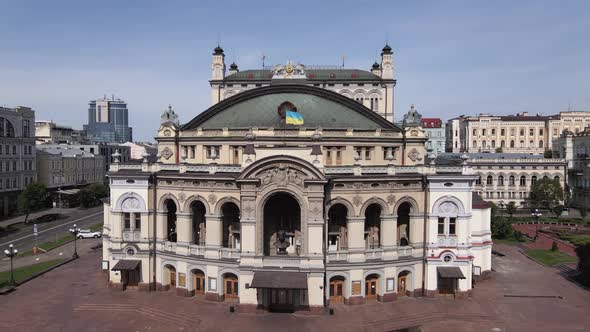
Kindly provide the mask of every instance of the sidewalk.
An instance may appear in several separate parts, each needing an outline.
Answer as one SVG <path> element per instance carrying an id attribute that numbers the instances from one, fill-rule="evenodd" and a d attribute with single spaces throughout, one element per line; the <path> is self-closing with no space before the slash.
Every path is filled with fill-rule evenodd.
<path id="1" fill-rule="evenodd" d="M 81 211 L 88 211 L 87 215 L 88 214 L 92 214 L 95 210 L 97 212 L 103 209 L 103 205 L 99 205 L 99 206 L 86 209 L 81 209 L 77 207 L 73 208 L 51 208 L 36 212 L 30 214 L 28 220 L 31 220 L 46 214 L 55 213 L 66 215 L 72 215 L 77 214 L 74 212 Z M 25 215 L 21 215 L 13 218 L 0 221 L 0 226 L 5 227 L 17 223 L 24 222 L 25 218 Z"/>
<path id="2" fill-rule="evenodd" d="M 74 242 L 72 241 L 45 253 L 42 253 L 35 256 L 16 257 L 16 258 L 13 262 L 15 269 L 21 267 L 39 263 L 59 259 L 66 259 L 72 257 L 74 250 Z M 79 256 L 84 256 L 92 249 L 90 248 L 97 245 L 102 242 L 102 238 L 97 239 L 81 239 L 77 240 L 77 251 Z M 0 272 L 10 270 L 10 260 L 4 256 L 0 261 Z"/>

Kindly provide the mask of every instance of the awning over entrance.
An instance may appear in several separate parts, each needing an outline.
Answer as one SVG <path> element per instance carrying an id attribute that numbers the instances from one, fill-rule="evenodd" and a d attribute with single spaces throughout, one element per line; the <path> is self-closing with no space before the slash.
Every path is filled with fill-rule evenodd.
<path id="1" fill-rule="evenodd" d="M 250 286 L 252 288 L 260 288 L 283 289 L 307 289 L 307 274 L 299 272 L 284 272 L 262 271 L 260 272 L 255 272 L 254 277 Z"/>
<path id="2" fill-rule="evenodd" d="M 120 270 L 135 270 L 140 265 L 141 261 L 139 260 L 119 260 L 111 270 L 113 271 Z"/>
<path id="3" fill-rule="evenodd" d="M 438 276 L 441 278 L 446 279 L 466 279 L 466 278 L 461 271 L 459 267 L 450 267 L 446 266 L 448 267 L 437 267 Z"/>

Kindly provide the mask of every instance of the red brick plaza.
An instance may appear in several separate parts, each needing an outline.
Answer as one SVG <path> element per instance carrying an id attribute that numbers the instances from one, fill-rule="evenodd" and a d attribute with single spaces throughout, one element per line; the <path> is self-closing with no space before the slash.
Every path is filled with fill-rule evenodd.
<path id="1" fill-rule="evenodd" d="M 170 292 L 155 292 L 117 291 L 106 287 L 106 278 L 100 270 L 100 252 L 84 252 L 79 260 L 57 269 L 20 287 L 13 293 L 0 297 L 0 331 L 295 331 L 390 331 L 405 327 L 418 326 L 424 331 L 586 331 L 590 323 L 590 293 L 565 279 L 555 269 L 542 266 L 526 258 L 517 247 L 498 245 L 495 249 L 507 255 L 495 258 L 493 279 L 477 284 L 472 298 L 456 300 L 449 298 L 402 298 L 394 302 L 351 306 L 343 305 L 335 306 L 335 315 L 275 314 L 266 313 L 260 314 L 230 313 L 228 304 L 207 302 L 195 297 L 180 297 Z"/>

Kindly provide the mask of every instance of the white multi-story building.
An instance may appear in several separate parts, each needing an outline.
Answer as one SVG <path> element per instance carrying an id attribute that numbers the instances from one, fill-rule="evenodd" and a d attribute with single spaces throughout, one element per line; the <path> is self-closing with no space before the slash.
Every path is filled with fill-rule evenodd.
<path id="1" fill-rule="evenodd" d="M 446 132 L 445 129 L 445 125 L 440 118 L 422 118 L 421 121 L 422 128 L 423 128 L 428 139 L 426 143 L 426 150 L 430 153 L 437 155 L 445 152 L 445 148 L 446 140 L 445 136 Z"/>
<path id="2" fill-rule="evenodd" d="M 590 127 L 578 133 L 570 131 L 564 131 L 558 139 L 553 140 L 553 157 L 566 159 L 568 169 L 567 180 L 572 196 L 572 203 L 575 207 L 588 209 L 590 206 Z"/>
<path id="3" fill-rule="evenodd" d="M 110 286 L 119 288 L 174 290 L 178 295 L 202 297 L 207 300 L 239 302 L 239 311 L 278 307 L 284 309 L 322 311 L 325 304 L 341 302 L 355 304 L 371 301 L 392 301 L 399 297 L 444 294 L 469 295 L 474 279 L 491 272 L 490 208 L 473 193 L 476 175 L 467 164 L 445 167 L 425 163 L 424 134 L 419 125 L 400 128 L 367 107 L 339 93 L 307 84 L 307 76 L 291 77 L 291 82 L 253 88 L 220 101 L 184 125 L 179 125 L 169 111 L 157 132 L 159 162 L 136 164 L 114 163 L 109 174 L 111 194 L 105 209 L 103 248 L 103 266 L 108 269 Z M 283 116 L 288 110 L 297 112 L 305 121 L 300 125 L 286 124 Z M 276 73 L 290 74 L 279 67 Z"/>
<path id="4" fill-rule="evenodd" d="M 470 153 L 466 154 L 450 153 L 443 153 L 438 156 L 437 163 L 444 165 L 461 163 L 463 156 L 467 157 L 467 162 L 474 170 L 477 175 L 474 190 L 486 201 L 492 202 L 499 206 L 514 202 L 518 208 L 529 208 L 529 198 L 532 185 L 538 180 L 545 178 L 557 180 L 562 188 L 566 189 L 567 162 L 563 159 L 555 158 L 545 158 L 540 155 L 534 155 L 522 153 Z"/>
<path id="5" fill-rule="evenodd" d="M 27 185 L 36 181 L 36 173 L 35 130 L 34 126 L 35 120 L 35 113 L 31 108 L 19 106 L 13 109 L 11 108 L 0 107 L 0 218 L 7 216 L 17 210 L 17 199 L 18 195 Z"/>
<path id="6" fill-rule="evenodd" d="M 103 183 L 105 178 L 104 156 L 83 151 L 77 148 L 67 145 L 62 145 L 55 147 L 50 147 L 46 145 L 39 145 L 37 149 L 37 165 L 38 181 L 44 184 L 47 188 L 54 189 L 59 188 L 64 189 L 70 187 L 78 187 L 94 183 Z"/>
<path id="7" fill-rule="evenodd" d="M 576 133 L 581 131 L 590 124 L 590 112 L 570 111 L 565 111 L 558 114 L 546 116 L 540 115 L 530 115 L 526 112 L 505 116 L 498 116 L 483 114 L 476 116 L 462 116 L 448 120 L 447 125 L 447 151 L 456 153 L 465 152 L 471 153 L 500 151 L 506 153 L 523 153 L 542 154 L 547 150 L 551 149 L 551 141 L 559 137 L 560 133 L 566 130 Z"/>

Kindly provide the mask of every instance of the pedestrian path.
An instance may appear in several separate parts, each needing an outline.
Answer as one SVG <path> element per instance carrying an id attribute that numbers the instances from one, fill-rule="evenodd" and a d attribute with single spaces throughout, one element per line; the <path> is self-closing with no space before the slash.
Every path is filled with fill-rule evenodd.
<path id="1" fill-rule="evenodd" d="M 35 255 L 16 257 L 13 263 L 15 269 L 21 267 L 27 266 L 47 261 L 59 259 L 66 259 L 72 257 L 74 253 L 74 242 L 72 241 L 44 253 Z M 103 239 L 79 239 L 77 242 L 77 253 L 81 256 L 92 250 L 92 247 L 101 243 Z M 10 270 L 10 261 L 7 257 L 3 257 L 0 261 L 0 272 Z"/>
<path id="2" fill-rule="evenodd" d="M 104 208 L 101 206 L 95 207 L 83 210 L 78 208 L 52 208 L 32 213 L 29 215 L 28 220 L 31 220 L 37 218 L 46 214 L 55 213 L 66 215 L 86 214 L 90 214 L 101 211 Z M 20 223 L 25 221 L 25 215 L 21 215 L 13 218 L 0 221 L 0 227 L 6 227 L 10 225 Z"/>

